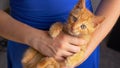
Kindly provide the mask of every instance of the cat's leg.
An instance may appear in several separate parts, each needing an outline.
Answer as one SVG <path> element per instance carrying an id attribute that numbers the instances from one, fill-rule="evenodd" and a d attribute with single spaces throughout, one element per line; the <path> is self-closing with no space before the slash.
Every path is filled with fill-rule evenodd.
<path id="1" fill-rule="evenodd" d="M 60 33 L 63 29 L 63 24 L 59 22 L 57 22 L 51 26 L 49 32 L 50 36 L 53 38 L 54 38 L 60 34 Z"/>
<path id="2" fill-rule="evenodd" d="M 27 64 L 37 53 L 37 51 L 31 48 L 28 48 L 24 54 L 22 61 L 23 64 Z"/>
<path id="3" fill-rule="evenodd" d="M 60 68 L 60 64 L 53 58 L 51 57 L 47 57 L 45 58 L 40 61 L 38 62 L 40 63 L 38 63 L 36 68 Z"/>
<path id="4" fill-rule="evenodd" d="M 36 65 L 39 61 L 40 60 L 43 58 L 43 55 L 38 52 L 32 48 L 28 48 L 24 55 L 22 60 L 23 68 L 37 68 L 35 67 Z"/>

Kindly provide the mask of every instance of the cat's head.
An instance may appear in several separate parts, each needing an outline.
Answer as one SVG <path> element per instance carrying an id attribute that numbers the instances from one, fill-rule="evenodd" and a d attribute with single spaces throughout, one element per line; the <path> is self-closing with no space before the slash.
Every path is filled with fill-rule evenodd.
<path id="1" fill-rule="evenodd" d="M 96 16 L 91 12 L 87 9 L 86 8 L 85 4 L 85 0 L 80 0 L 78 3 L 71 12 L 67 22 L 68 22 L 67 25 L 67 29 L 69 33 L 75 36 L 77 36 L 91 34 L 95 29 L 104 19 L 104 17 L 100 16 Z"/>

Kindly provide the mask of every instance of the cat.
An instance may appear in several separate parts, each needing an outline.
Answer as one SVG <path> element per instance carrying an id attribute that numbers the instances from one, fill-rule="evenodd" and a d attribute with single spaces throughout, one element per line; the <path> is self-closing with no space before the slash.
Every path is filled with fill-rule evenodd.
<path id="1" fill-rule="evenodd" d="M 85 4 L 85 0 L 79 0 L 78 2 L 71 11 L 68 18 L 67 23 L 63 24 L 62 24 L 59 22 L 56 23 L 51 26 L 49 32 L 50 36 L 53 38 L 57 37 L 62 31 L 65 32 L 70 35 L 73 36 L 80 38 L 85 39 L 88 43 L 84 45 L 80 45 L 80 51 L 73 55 L 69 57 L 67 57 L 67 59 L 63 62 L 62 63 L 57 61 L 52 57 L 46 57 L 32 48 L 27 49 L 27 50 L 24 55 L 22 61 L 23 67 L 26 68 L 61 68 L 63 64 L 64 65 L 65 65 L 69 67 L 71 66 L 73 67 L 79 64 L 83 59 L 87 46 L 87 45 L 89 42 L 91 38 L 92 34 L 95 30 L 100 24 L 104 19 L 104 17 L 102 16 L 96 16 L 86 8 Z"/>

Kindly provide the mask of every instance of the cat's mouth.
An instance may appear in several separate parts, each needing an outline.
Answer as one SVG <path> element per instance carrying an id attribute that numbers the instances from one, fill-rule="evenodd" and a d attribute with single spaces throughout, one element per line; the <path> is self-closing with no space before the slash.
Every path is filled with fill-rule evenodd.
<path id="1" fill-rule="evenodd" d="M 81 33 L 76 31 L 70 30 L 72 31 L 68 31 L 70 35 L 77 37 L 78 37 L 82 34 Z"/>

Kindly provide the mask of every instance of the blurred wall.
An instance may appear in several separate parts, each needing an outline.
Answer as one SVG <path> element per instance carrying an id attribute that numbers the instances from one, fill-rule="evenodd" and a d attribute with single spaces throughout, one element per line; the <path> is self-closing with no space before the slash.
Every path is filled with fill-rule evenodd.
<path id="1" fill-rule="evenodd" d="M 9 4 L 9 0 L 0 0 L 0 9 L 4 10 L 8 8 Z"/>
<path id="2" fill-rule="evenodd" d="M 101 0 L 90 0 L 92 1 L 93 11 L 95 12 Z"/>

